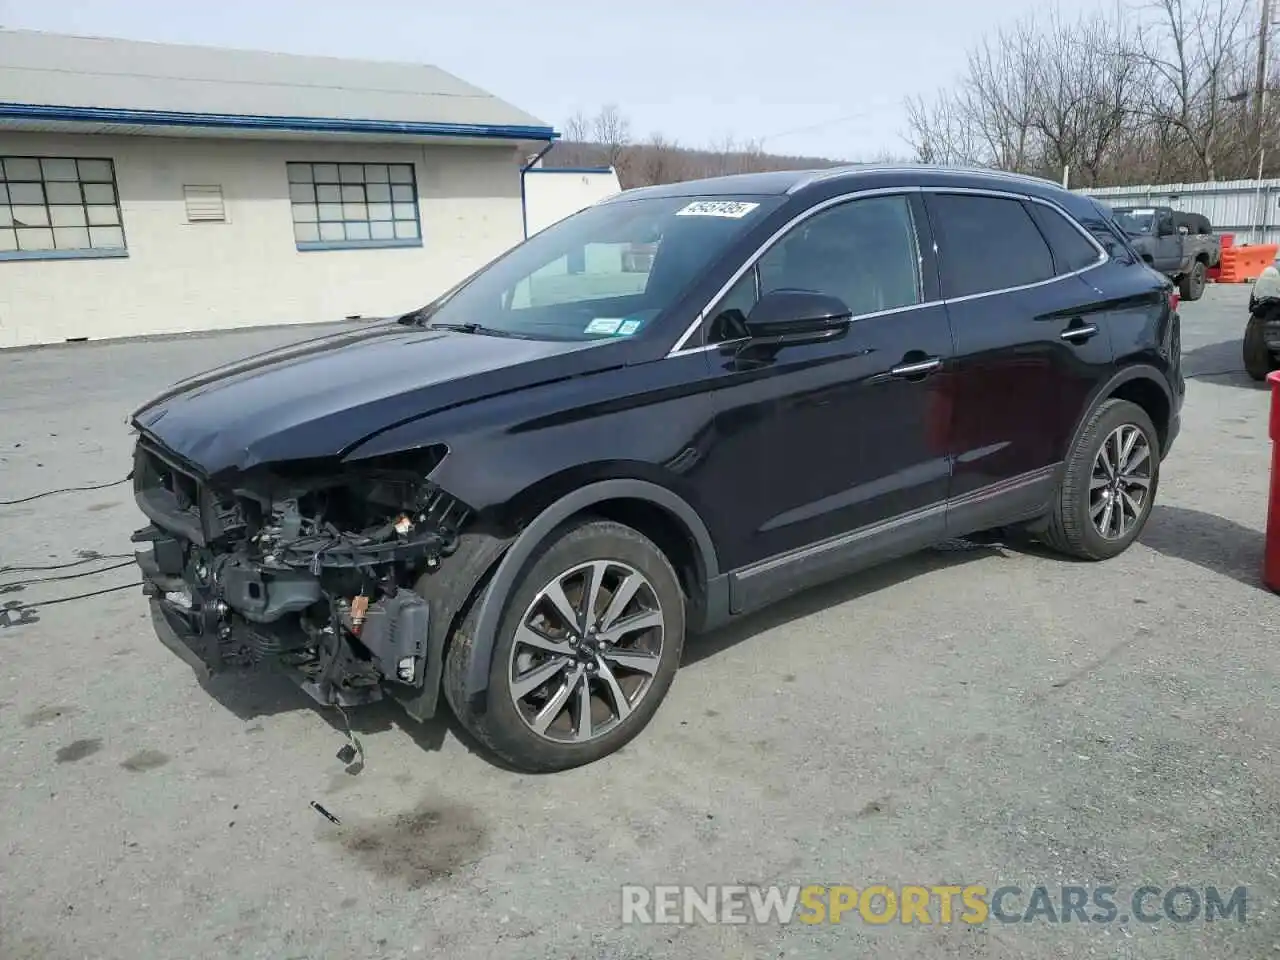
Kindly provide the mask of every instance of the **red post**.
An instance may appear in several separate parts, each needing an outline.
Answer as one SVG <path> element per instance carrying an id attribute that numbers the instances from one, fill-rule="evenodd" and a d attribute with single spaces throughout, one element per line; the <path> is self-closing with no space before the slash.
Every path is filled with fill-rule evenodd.
<path id="1" fill-rule="evenodd" d="M 1272 455 L 1268 511 L 1264 555 L 1263 580 L 1266 586 L 1280 593 L 1280 370 L 1269 373 L 1267 379 L 1270 389 L 1270 423 L 1269 432 L 1272 443 Z"/>

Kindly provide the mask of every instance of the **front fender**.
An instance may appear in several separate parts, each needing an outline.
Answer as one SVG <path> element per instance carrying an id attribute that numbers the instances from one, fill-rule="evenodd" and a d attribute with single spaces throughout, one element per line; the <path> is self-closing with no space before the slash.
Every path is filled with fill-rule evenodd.
<path id="1" fill-rule="evenodd" d="M 709 531 L 695 510 L 675 493 L 648 481 L 629 479 L 611 479 L 584 486 L 558 499 L 539 513 L 506 549 L 481 599 L 473 642 L 473 651 L 465 679 L 465 696 L 472 710 L 482 714 L 486 708 L 491 662 L 507 600 L 538 547 L 554 529 L 570 517 L 596 504 L 615 499 L 633 499 L 646 501 L 666 510 L 684 524 L 699 552 L 705 576 L 710 581 L 720 574 L 718 559 Z"/>

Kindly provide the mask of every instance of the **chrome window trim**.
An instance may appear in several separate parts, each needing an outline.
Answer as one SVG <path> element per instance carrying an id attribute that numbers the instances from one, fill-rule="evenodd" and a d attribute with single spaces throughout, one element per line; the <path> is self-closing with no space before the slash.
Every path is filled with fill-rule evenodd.
<path id="1" fill-rule="evenodd" d="M 738 341 L 727 341 L 686 348 L 686 343 L 700 328 L 710 314 L 749 270 L 786 234 L 796 226 L 815 215 L 840 204 L 870 196 L 923 194 L 954 194 L 975 195 L 1037 203 L 1047 207 L 1062 216 L 1098 252 L 1098 259 L 1085 267 L 1036 282 L 956 297 L 921 302 L 887 310 L 853 317 L 853 321 L 889 315 L 938 303 L 959 303 L 996 295 L 1036 288 L 1086 273 L 1109 262 L 1111 257 L 1104 247 L 1060 204 L 1037 196 L 994 188 L 908 185 L 865 189 L 831 197 L 802 211 L 790 219 L 764 241 L 712 298 L 680 336 L 666 356 L 671 357 L 705 351 Z M 934 251 L 938 252 L 935 236 Z"/>

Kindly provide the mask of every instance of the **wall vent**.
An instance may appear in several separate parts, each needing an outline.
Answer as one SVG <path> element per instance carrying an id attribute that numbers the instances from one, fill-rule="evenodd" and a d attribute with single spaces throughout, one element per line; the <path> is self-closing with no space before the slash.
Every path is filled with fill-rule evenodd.
<path id="1" fill-rule="evenodd" d="M 227 218 L 221 185 L 185 185 L 183 189 L 187 220 L 192 223 L 201 222 L 226 222 Z"/>

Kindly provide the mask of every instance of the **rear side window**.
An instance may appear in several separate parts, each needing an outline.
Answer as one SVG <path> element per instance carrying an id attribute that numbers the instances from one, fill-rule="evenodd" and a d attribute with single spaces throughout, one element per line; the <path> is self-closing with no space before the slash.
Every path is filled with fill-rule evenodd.
<path id="1" fill-rule="evenodd" d="M 943 297 L 952 298 L 1001 290 L 1053 279 L 1055 272 L 1049 248 L 1035 223 L 1018 200 L 976 195 L 940 194 L 928 197 L 930 212 L 938 242 Z"/>
<path id="2" fill-rule="evenodd" d="M 1101 245 L 1111 259 L 1128 264 L 1136 263 L 1137 259 L 1124 237 L 1123 231 L 1119 227 L 1111 210 L 1096 201 L 1092 201 L 1091 205 L 1095 211 L 1094 215 L 1083 220 L 1082 224 Z"/>
<path id="3" fill-rule="evenodd" d="M 1081 232 L 1059 213 L 1051 208 L 1039 203 L 1027 203 L 1026 207 L 1050 246 L 1057 274 L 1062 275 L 1087 268 L 1100 260 L 1097 248 L 1084 237 Z"/>

